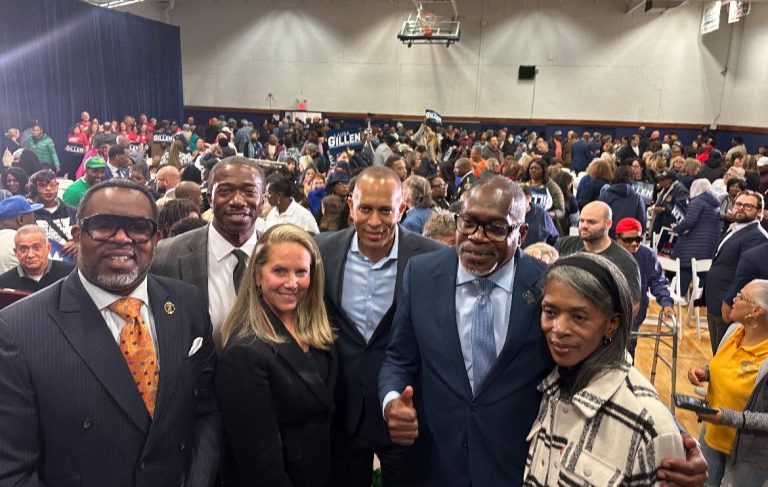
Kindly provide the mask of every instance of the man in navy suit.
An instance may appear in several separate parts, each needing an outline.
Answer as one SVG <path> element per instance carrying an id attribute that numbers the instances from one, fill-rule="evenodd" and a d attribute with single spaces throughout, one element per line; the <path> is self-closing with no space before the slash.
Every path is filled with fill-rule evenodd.
<path id="1" fill-rule="evenodd" d="M 737 288 L 730 294 L 739 263 L 743 255 L 748 251 L 768 241 L 768 235 L 761 226 L 759 220 L 762 215 L 764 207 L 763 197 L 758 192 L 745 191 L 738 195 L 733 205 L 732 213 L 735 220 L 717 245 L 711 268 L 707 274 L 704 287 L 704 297 L 707 309 L 707 318 L 710 335 L 711 346 L 714 354 L 728 327 L 727 317 L 722 314 L 724 309 L 723 304 L 732 304 L 732 299 L 736 292 L 740 291 L 741 287 Z M 726 307 L 725 311 L 730 312 Z"/>
<path id="2" fill-rule="evenodd" d="M 587 167 L 594 157 L 589 146 L 589 139 L 590 135 L 588 132 L 584 132 L 581 139 L 573 144 L 572 153 L 572 167 L 575 173 L 577 174 L 581 172 L 586 171 Z"/>
<path id="3" fill-rule="evenodd" d="M 390 434 L 396 445 L 416 444 L 417 485 L 468 487 L 521 486 L 528 448 L 527 437 L 538 410 L 541 396 L 536 387 L 554 366 L 546 347 L 540 324 L 539 284 L 545 265 L 519 251 L 518 243 L 526 237 L 525 198 L 520 187 L 505 178 L 495 177 L 477 184 L 470 191 L 457 217 L 456 248 L 412 257 L 406 269 L 387 354 L 379 376 L 379 395 Z M 706 477 L 706 464 L 690 436 L 686 441 L 689 450 L 689 461 L 663 461 L 675 471 L 659 472 L 660 478 L 686 485 L 701 485 Z"/>
<path id="4" fill-rule="evenodd" d="M 78 222 L 71 232 L 79 246 L 78 267 L 68 277 L 0 312 L 0 485 L 101 487 L 166 486 L 211 486 L 215 480 L 220 450 L 221 420 L 212 387 L 215 356 L 210 321 L 200 292 L 191 284 L 147 274 L 157 240 L 157 209 L 147 189 L 127 179 L 116 178 L 90 188 L 78 207 Z"/>

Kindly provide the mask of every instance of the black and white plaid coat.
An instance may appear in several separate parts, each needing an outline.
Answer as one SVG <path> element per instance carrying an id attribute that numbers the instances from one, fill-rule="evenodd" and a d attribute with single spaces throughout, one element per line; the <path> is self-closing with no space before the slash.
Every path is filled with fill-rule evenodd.
<path id="1" fill-rule="evenodd" d="M 671 414 L 661 401 L 653 387 L 640 373 L 627 362 L 620 367 L 598 374 L 586 388 L 577 393 L 569 400 L 561 399 L 557 371 L 553 371 L 539 386 L 543 396 L 538 415 L 528 436 L 530 444 L 524 477 L 524 486 L 569 486 L 630 487 L 649 486 L 658 484 L 655 473 L 662 459 L 672 457 L 685 458 L 681 434 Z"/>

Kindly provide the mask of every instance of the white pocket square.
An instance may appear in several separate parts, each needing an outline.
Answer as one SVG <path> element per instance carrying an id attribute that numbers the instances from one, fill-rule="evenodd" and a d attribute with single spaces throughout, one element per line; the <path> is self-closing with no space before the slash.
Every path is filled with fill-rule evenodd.
<path id="1" fill-rule="evenodd" d="M 201 347 L 203 343 L 203 337 L 198 337 L 193 340 L 193 341 L 192 345 L 188 353 L 188 357 L 190 357 L 196 353 Z"/>

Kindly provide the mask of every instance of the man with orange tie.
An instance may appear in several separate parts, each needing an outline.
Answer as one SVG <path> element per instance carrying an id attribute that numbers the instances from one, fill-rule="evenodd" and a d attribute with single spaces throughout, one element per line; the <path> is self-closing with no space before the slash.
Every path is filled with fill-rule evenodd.
<path id="1" fill-rule="evenodd" d="M 77 225 L 71 231 L 79 246 L 78 267 L 68 277 L 0 312 L 0 481 L 0 485 L 49 486 L 211 486 L 215 480 L 220 448 L 221 420 L 211 385 L 215 357 L 208 311 L 197 289 L 192 285 L 148 274 L 157 241 L 157 209 L 147 189 L 125 179 L 113 179 L 90 188 L 79 204 Z"/>

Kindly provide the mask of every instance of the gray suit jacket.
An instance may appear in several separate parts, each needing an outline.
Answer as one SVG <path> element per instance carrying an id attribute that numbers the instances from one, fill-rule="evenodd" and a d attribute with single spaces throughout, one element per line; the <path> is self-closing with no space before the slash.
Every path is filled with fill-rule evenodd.
<path id="1" fill-rule="evenodd" d="M 339 363 L 336 393 L 335 426 L 336 433 L 349 437 L 357 431 L 362 416 L 364 416 L 363 437 L 377 446 L 391 446 L 392 444 L 381 414 L 381 409 L 378 399 L 378 383 L 379 369 L 384 359 L 389 339 L 391 324 L 400 290 L 403 273 L 410 258 L 415 255 L 445 249 L 445 245 L 409 231 L 400 226 L 396 284 L 393 303 L 378 325 L 368 343 L 342 308 L 342 293 L 354 293 L 360 290 L 342 289 L 346 256 L 356 230 L 351 228 L 331 233 L 322 233 L 316 237 L 321 253 L 325 270 L 325 300 L 328 313 L 334 327 L 338 329 L 337 347 Z"/>
<path id="2" fill-rule="evenodd" d="M 221 420 L 213 389 L 215 357 L 210 320 L 195 288 L 182 282 L 149 275 L 148 292 L 157 334 L 160 380 L 154 419 L 150 418 L 114 338 L 75 272 L 66 278 L 0 312 L 0 452 L 0 485 L 101 487 L 166 486 L 211 486 L 216 475 L 221 447 Z M 189 352 L 197 336 L 202 338 L 202 346 L 190 356 Z"/>
<path id="3" fill-rule="evenodd" d="M 208 310 L 208 248 L 207 250 L 209 225 L 208 225 L 172 238 L 162 240 L 158 243 L 151 269 L 152 273 L 184 281 L 197 287 L 201 292 L 206 308 Z"/>

